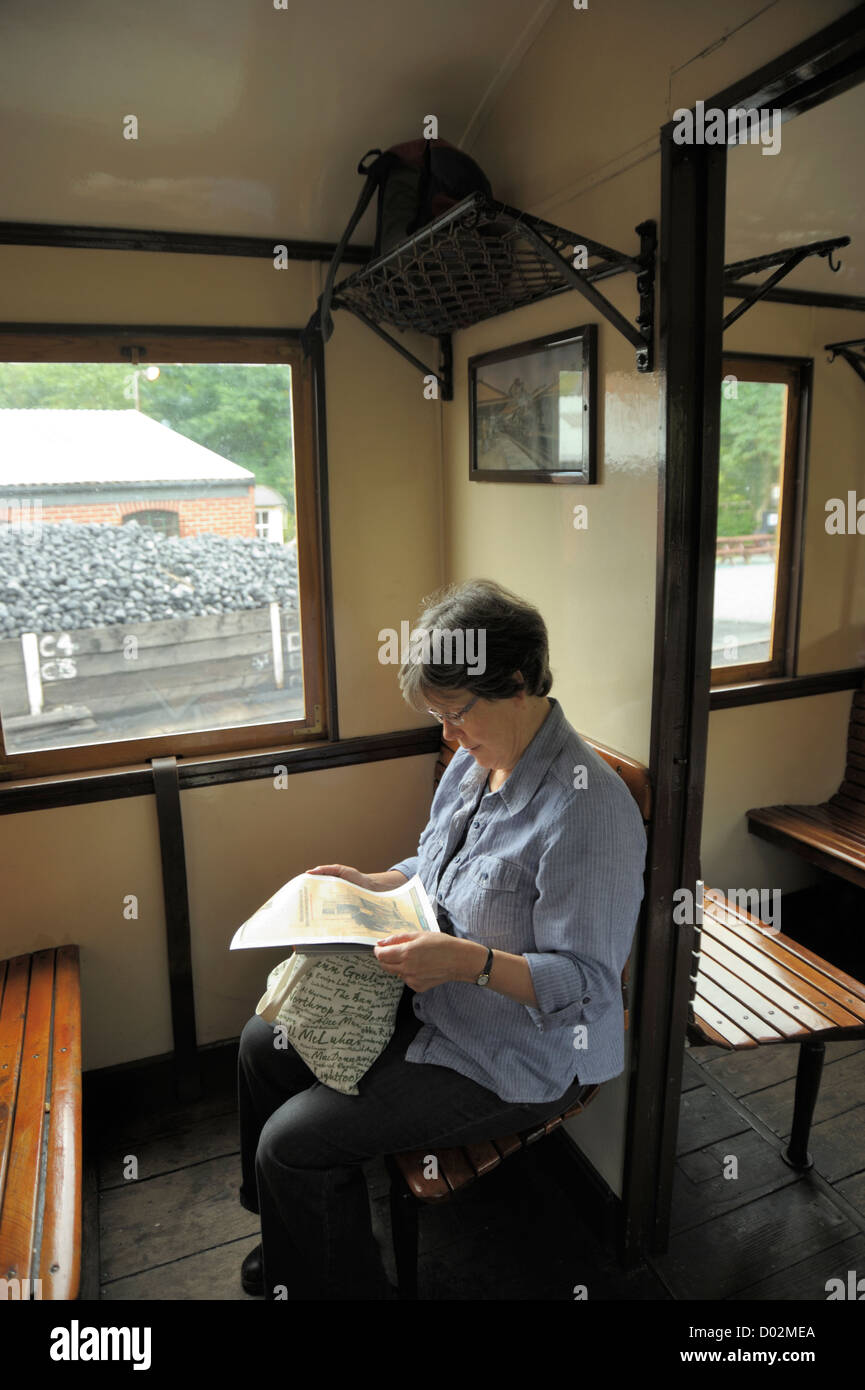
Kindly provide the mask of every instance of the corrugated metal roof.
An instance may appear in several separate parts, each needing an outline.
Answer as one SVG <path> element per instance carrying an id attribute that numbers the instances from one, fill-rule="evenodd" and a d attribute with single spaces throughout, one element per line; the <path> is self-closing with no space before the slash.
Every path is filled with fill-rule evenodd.
<path id="1" fill-rule="evenodd" d="M 141 483 L 214 480 L 254 482 L 254 474 L 136 410 L 0 409 L 0 487 L 114 483 Z"/>

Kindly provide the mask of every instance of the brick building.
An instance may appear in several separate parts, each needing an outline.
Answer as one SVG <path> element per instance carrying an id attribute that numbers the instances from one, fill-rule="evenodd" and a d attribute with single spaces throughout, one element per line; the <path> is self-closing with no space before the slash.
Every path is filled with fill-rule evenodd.
<path id="1" fill-rule="evenodd" d="M 43 523 L 66 521 L 121 524 L 132 519 L 174 535 L 189 536 L 205 532 L 250 537 L 256 536 L 256 487 L 253 473 L 136 410 L 0 409 L 0 523 L 15 515 L 38 514 Z M 259 506 L 259 534 L 262 520 Z"/>

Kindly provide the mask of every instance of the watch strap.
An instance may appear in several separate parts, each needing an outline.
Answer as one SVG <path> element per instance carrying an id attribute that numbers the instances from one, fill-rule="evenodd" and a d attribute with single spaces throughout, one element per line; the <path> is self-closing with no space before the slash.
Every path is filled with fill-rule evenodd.
<path id="1" fill-rule="evenodd" d="M 476 984 L 482 986 L 486 986 L 489 981 L 491 968 L 493 961 L 493 948 L 487 948 L 487 956 L 483 970 L 478 976 L 476 980 Z"/>

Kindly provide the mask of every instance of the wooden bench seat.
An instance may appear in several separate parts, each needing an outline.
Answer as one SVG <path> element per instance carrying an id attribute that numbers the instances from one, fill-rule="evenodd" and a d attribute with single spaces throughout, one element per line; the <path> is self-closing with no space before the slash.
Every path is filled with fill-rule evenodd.
<path id="1" fill-rule="evenodd" d="M 827 802 L 815 805 L 778 805 L 751 809 L 747 813 L 750 832 L 793 851 L 815 865 L 860 887 L 865 887 L 865 686 L 854 694 L 848 731 L 846 768 L 843 780 L 836 794 Z"/>
<path id="2" fill-rule="evenodd" d="M 82 1162 L 80 989 L 78 946 L 68 945 L 0 961 L 0 1281 L 4 1296 L 64 1300 L 77 1298 L 80 1275 Z"/>
<path id="3" fill-rule="evenodd" d="M 582 1113 L 600 1091 L 600 1084 L 588 1084 L 581 1089 L 574 1104 L 563 1113 L 542 1124 L 512 1135 L 456 1148 L 440 1149 L 429 1148 L 386 1155 L 385 1160 L 390 1178 L 390 1212 L 399 1295 L 401 1299 L 416 1299 L 417 1292 L 418 1215 L 420 1204 L 440 1204 L 499 1166 L 505 1159 L 535 1143 L 560 1127 L 565 1121 Z M 582 735 L 584 740 L 622 777 L 635 800 L 646 824 L 651 816 L 651 790 L 648 770 L 635 760 Z M 457 746 L 443 740 L 433 779 L 436 786 Z M 627 960 L 622 973 L 622 988 L 625 1030 L 629 1020 L 628 997 L 629 965 Z"/>
<path id="4" fill-rule="evenodd" d="M 697 967 L 693 980 L 688 1035 L 694 1045 L 713 1044 L 733 1051 L 762 1045 L 799 1043 L 800 1048 L 791 1139 L 783 1158 L 793 1167 L 802 1171 L 812 1166 L 807 1144 L 821 1077 L 826 1040 L 865 1037 L 865 986 L 787 936 L 771 931 L 760 919 L 737 907 L 719 905 L 706 888 L 702 927 L 697 929 L 695 948 Z"/>

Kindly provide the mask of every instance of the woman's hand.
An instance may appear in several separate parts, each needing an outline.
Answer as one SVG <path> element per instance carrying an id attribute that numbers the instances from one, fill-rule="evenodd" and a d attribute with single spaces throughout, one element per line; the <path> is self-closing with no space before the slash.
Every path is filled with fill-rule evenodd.
<path id="1" fill-rule="evenodd" d="M 307 873 L 338 877 L 370 891 L 382 892 L 406 882 L 406 877 L 399 871 L 386 871 L 380 874 L 371 875 L 365 874 L 352 867 L 338 864 L 319 866 L 306 870 Z M 391 880 L 386 882 L 382 880 Z"/>
<path id="2" fill-rule="evenodd" d="M 397 933 L 375 944 L 374 954 L 383 970 L 402 979 L 409 988 L 419 993 L 448 981 L 474 981 L 481 972 L 487 957 L 487 948 L 478 943 L 441 933 L 424 932 L 420 933 Z"/>

